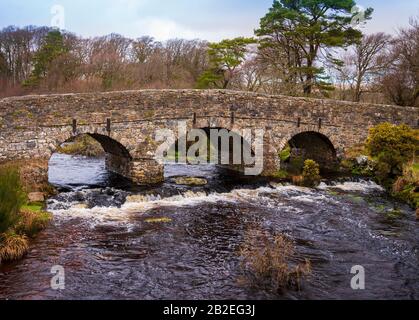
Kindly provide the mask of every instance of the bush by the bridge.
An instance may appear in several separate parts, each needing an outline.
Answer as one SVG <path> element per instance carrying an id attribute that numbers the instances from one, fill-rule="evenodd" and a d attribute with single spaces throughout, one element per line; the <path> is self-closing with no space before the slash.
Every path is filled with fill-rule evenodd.
<path id="1" fill-rule="evenodd" d="M 369 137 L 366 143 L 366 149 L 371 157 L 376 161 L 374 176 L 377 181 L 396 197 L 408 203 L 414 208 L 419 209 L 419 165 L 417 161 L 417 157 L 419 149 L 419 130 L 415 130 L 405 125 L 398 126 L 387 123 L 383 123 L 371 129 Z"/>
<path id="2" fill-rule="evenodd" d="M 309 159 L 304 162 L 303 175 L 302 174 L 303 180 L 303 185 L 307 187 L 313 187 L 317 186 L 320 182 L 321 178 L 320 173 L 320 166 L 314 161 Z"/>
<path id="3" fill-rule="evenodd" d="M 377 161 L 375 175 L 378 182 L 389 190 L 397 178 L 403 175 L 404 166 L 410 161 L 414 160 L 419 150 L 419 131 L 412 129 L 406 125 L 395 126 L 389 123 L 383 123 L 371 129 L 370 132 L 369 137 L 366 143 L 366 148 L 373 159 Z"/>

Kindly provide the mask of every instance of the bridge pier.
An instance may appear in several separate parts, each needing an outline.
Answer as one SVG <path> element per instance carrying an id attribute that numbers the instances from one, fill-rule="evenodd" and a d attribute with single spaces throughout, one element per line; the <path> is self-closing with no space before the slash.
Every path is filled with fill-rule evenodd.
<path id="1" fill-rule="evenodd" d="M 106 166 L 109 171 L 116 173 L 130 180 L 135 183 L 140 185 L 147 184 L 154 184 L 159 183 L 164 181 L 164 169 L 163 165 L 158 164 L 154 159 L 131 159 L 112 154 L 106 154 Z"/>
<path id="2" fill-rule="evenodd" d="M 280 161 L 279 154 L 277 150 L 274 146 L 275 145 L 274 141 L 271 136 L 271 134 L 267 133 L 264 138 L 263 159 L 263 171 L 261 175 L 261 176 L 268 177 L 275 176 L 280 168 Z"/>
<path id="3" fill-rule="evenodd" d="M 160 183 L 164 181 L 164 166 L 159 163 L 153 159 L 143 159 L 139 160 L 133 160 L 131 163 L 131 169 L 129 178 L 135 183 L 142 185 L 147 184 L 156 184 Z"/>

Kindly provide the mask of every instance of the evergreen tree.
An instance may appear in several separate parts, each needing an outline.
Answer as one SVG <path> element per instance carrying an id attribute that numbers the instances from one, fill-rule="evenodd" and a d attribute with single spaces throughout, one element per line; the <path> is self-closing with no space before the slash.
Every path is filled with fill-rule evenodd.
<path id="1" fill-rule="evenodd" d="M 64 42 L 64 38 L 62 34 L 59 30 L 53 30 L 47 34 L 40 49 L 36 53 L 34 57 L 34 68 L 28 80 L 24 84 L 27 86 L 38 86 L 41 80 L 46 77 L 51 66 L 53 61 L 68 51 L 66 47 Z"/>
<path id="2" fill-rule="evenodd" d="M 314 84 L 327 85 L 322 78 L 323 69 L 317 67 L 316 62 L 322 49 L 334 47 L 345 47 L 355 43 L 361 39 L 362 33 L 354 28 L 352 22 L 357 14 L 352 10 L 357 4 L 352 0 L 275 0 L 267 15 L 261 19 L 260 28 L 254 32 L 261 38 L 261 49 L 266 48 L 277 50 L 279 56 L 287 55 L 289 69 L 294 76 L 289 80 L 302 83 L 304 94 L 311 95 Z M 369 8 L 364 13 L 364 19 L 370 19 L 373 9 Z"/>
<path id="3" fill-rule="evenodd" d="M 247 46 L 255 42 L 255 40 L 251 38 L 245 38 L 241 37 L 239 38 L 223 40 L 219 43 L 210 43 L 208 52 L 210 68 L 203 73 L 198 80 L 198 88 L 216 88 L 227 89 L 239 66 L 245 61 L 247 50 Z"/>

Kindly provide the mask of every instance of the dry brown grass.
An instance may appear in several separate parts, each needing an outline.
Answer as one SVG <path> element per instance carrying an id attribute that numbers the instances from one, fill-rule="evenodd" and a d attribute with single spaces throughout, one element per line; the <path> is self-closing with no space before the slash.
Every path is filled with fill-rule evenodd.
<path id="1" fill-rule="evenodd" d="M 304 177 L 299 175 L 300 176 L 292 176 L 292 183 L 295 185 L 299 186 L 303 185 L 304 179 Z"/>
<path id="2" fill-rule="evenodd" d="M 33 212 L 26 210 L 22 210 L 20 214 L 20 221 L 15 228 L 16 232 L 19 234 L 23 234 L 31 238 L 35 237 L 39 232 L 45 229 L 48 225 L 51 219 L 51 215 L 46 212 Z"/>
<path id="3" fill-rule="evenodd" d="M 307 258 L 302 262 L 298 262 L 296 255 L 295 246 L 292 240 L 282 234 L 274 236 L 272 240 L 267 232 L 257 229 L 252 229 L 246 233 L 245 241 L 240 251 L 242 259 L 242 267 L 244 271 L 244 277 L 242 281 L 256 287 L 261 287 L 278 292 L 288 289 L 301 289 L 302 280 L 310 276 L 312 272 L 311 263 Z"/>
<path id="4" fill-rule="evenodd" d="M 0 169 L 9 170 L 12 168 L 19 168 L 20 177 L 21 183 L 26 193 L 35 192 L 44 192 L 47 194 L 55 194 L 55 189 L 49 184 L 48 179 L 48 161 L 40 159 L 31 159 L 29 160 L 20 160 L 5 162 L 0 163 Z"/>
<path id="5" fill-rule="evenodd" d="M 20 259 L 27 253 L 29 249 L 29 245 L 28 240 L 26 236 L 18 235 L 14 233 L 6 233 L 0 235 L 0 263 L 2 262 L 15 261 Z"/>

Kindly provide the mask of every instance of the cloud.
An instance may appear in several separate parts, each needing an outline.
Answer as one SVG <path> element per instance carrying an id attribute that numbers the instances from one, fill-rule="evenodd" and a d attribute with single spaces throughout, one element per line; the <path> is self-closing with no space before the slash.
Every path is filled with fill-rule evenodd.
<path id="1" fill-rule="evenodd" d="M 243 30 L 233 29 L 214 28 L 211 30 L 204 28 L 189 26 L 180 23 L 174 20 L 155 17 L 146 17 L 148 18 L 139 19 L 133 24 L 132 33 L 137 35 L 149 35 L 159 41 L 163 41 L 174 38 L 195 39 L 204 39 L 210 41 L 219 41 L 226 38 L 232 38 L 245 35 L 244 34 Z"/>
<path id="2" fill-rule="evenodd" d="M 173 38 L 185 38 L 189 39 L 194 38 L 199 38 L 198 34 L 191 30 L 172 20 L 150 17 L 148 18 L 140 19 L 134 23 L 136 31 L 144 35 L 149 35 L 153 37 L 158 40 L 162 41 Z"/>

